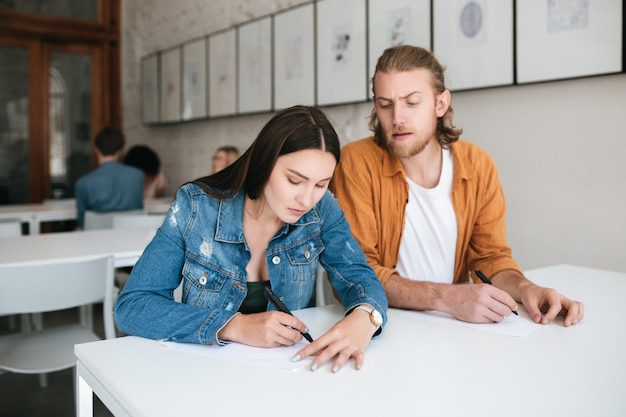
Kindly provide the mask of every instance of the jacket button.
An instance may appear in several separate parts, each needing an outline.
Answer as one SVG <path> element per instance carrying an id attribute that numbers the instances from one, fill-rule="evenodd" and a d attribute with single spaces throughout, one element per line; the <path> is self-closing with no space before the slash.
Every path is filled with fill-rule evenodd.
<path id="1" fill-rule="evenodd" d="M 306 259 L 309 259 L 310 257 L 310 252 L 308 251 L 304 251 L 304 255 Z"/>
<path id="2" fill-rule="evenodd" d="M 272 259 L 272 263 L 276 265 L 278 265 L 281 261 L 280 257 L 278 256 L 274 256 Z"/>
<path id="3" fill-rule="evenodd" d="M 207 280 L 206 276 L 202 276 L 199 280 L 200 285 L 205 285 L 207 281 Z"/>

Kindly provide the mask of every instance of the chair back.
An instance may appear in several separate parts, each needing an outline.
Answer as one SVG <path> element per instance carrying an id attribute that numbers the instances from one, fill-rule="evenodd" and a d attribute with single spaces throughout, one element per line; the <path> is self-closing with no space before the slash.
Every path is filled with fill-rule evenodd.
<path id="1" fill-rule="evenodd" d="M 96 212 L 88 210 L 85 212 L 84 223 L 84 230 L 111 229 L 113 226 L 113 217 L 117 215 L 139 215 L 145 212 L 142 210 L 127 210 L 107 212 Z"/>
<path id="2" fill-rule="evenodd" d="M 8 265 L 0 265 L 0 315 L 32 313 L 38 313 L 61 310 L 95 303 L 103 302 L 103 312 L 106 338 L 115 338 L 115 333 L 113 321 L 113 293 L 114 265 L 112 256 L 89 258 L 77 260 L 55 261 L 47 261 Z"/>
<path id="3" fill-rule="evenodd" d="M 22 235 L 21 224 L 20 220 L 15 220 L 4 220 L 0 221 L 0 237 L 14 237 Z"/>
<path id="4" fill-rule="evenodd" d="M 341 305 L 341 303 L 337 298 L 332 287 L 328 274 L 321 265 L 318 266 L 316 282 L 316 306 L 322 306 L 336 303 Z"/>
<path id="5" fill-rule="evenodd" d="M 164 219 L 164 215 L 160 214 L 115 214 L 112 219 L 112 229 L 135 229 L 139 228 L 156 229 L 160 227 Z"/>

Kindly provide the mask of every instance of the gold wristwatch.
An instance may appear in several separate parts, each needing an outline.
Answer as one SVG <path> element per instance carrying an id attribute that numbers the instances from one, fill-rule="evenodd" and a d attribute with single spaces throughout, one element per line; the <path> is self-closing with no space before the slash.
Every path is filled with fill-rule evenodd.
<path id="1" fill-rule="evenodd" d="M 382 315 L 375 309 L 373 308 L 368 307 L 364 305 L 357 305 L 359 306 L 355 307 L 353 311 L 357 310 L 358 309 L 368 312 L 370 319 L 371 323 L 376 326 L 377 330 L 382 325 L 383 321 Z"/>

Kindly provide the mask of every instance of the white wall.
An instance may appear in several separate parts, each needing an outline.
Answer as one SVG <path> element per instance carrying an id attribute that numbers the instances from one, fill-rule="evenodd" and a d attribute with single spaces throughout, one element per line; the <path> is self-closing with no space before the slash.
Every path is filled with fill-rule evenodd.
<path id="1" fill-rule="evenodd" d="M 498 165 L 508 202 L 508 234 L 515 258 L 527 269 L 558 263 L 570 263 L 626 272 L 626 136 L 620 122 L 626 115 L 626 74 L 454 93 L 455 124 L 464 129 L 463 138 L 488 149 Z M 171 185 L 168 193 L 173 194 L 178 184 L 209 173 L 211 155 L 218 146 L 232 143 L 245 150 L 271 115 L 266 114 L 156 127 L 144 127 L 140 120 L 140 60 L 143 55 L 161 49 L 308 1 L 254 0 L 124 0 L 122 4 L 122 43 L 123 127 L 129 143 L 146 143 L 158 150 Z M 368 135 L 367 123 L 371 102 L 324 108 L 344 143 Z"/>

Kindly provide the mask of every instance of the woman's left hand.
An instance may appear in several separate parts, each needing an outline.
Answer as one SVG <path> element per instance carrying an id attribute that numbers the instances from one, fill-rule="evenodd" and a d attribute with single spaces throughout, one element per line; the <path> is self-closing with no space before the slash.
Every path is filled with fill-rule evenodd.
<path id="1" fill-rule="evenodd" d="M 314 372 L 322 365 L 328 361 L 335 359 L 332 365 L 332 372 L 337 372 L 348 362 L 350 358 L 354 358 L 354 368 L 358 370 L 362 367 L 364 359 L 364 353 L 376 329 L 370 320 L 367 312 L 360 310 L 355 310 L 333 326 L 329 331 L 296 353 L 292 360 L 295 362 L 309 356 L 314 355 L 318 356 L 313 361 L 310 368 Z"/>

